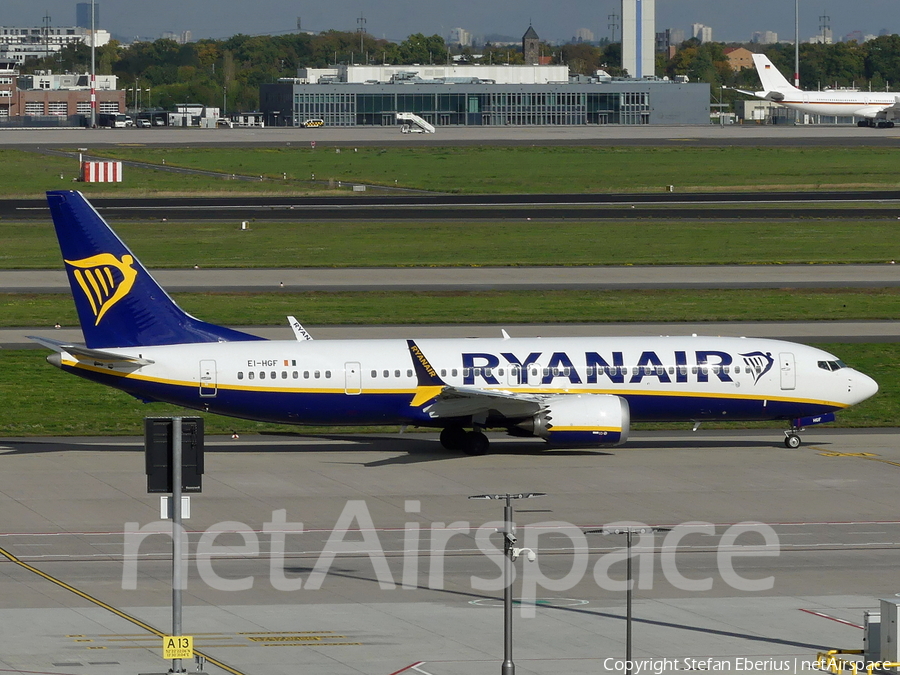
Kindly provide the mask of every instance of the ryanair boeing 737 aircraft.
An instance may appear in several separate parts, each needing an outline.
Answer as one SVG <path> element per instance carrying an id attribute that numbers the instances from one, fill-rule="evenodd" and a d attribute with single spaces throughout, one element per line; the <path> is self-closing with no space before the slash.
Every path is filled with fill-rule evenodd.
<path id="1" fill-rule="evenodd" d="M 47 360 L 64 371 L 122 390 L 142 400 L 166 402 L 205 412 L 268 422 L 315 425 L 415 425 L 441 429 L 441 444 L 450 449 L 478 455 L 489 451 L 484 429 L 503 429 L 515 436 L 537 436 L 557 445 L 589 447 L 620 444 L 628 438 L 631 421 L 785 420 L 785 445 L 798 447 L 800 427 L 834 420 L 834 412 L 872 397 L 879 387 L 871 378 L 845 365 L 837 357 L 812 347 L 777 340 L 711 337 L 512 338 L 505 334 L 497 339 L 312 340 L 293 319 L 297 340 L 273 341 L 199 320 L 181 310 L 78 191 L 48 191 L 48 200 L 86 344 L 68 344 L 41 337 L 32 338 L 54 351 Z"/>

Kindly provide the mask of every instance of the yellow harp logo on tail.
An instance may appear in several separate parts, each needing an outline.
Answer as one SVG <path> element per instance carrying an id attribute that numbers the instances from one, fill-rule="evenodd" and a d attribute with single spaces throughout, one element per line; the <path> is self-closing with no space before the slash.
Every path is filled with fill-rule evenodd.
<path id="1" fill-rule="evenodd" d="M 111 254 L 106 253 L 75 261 L 64 261 L 74 269 L 73 274 L 88 300 L 96 319 L 95 326 L 99 324 L 105 313 L 120 300 L 129 294 L 138 272 L 132 267 L 134 260 L 133 256 L 126 254 L 119 260 Z"/>

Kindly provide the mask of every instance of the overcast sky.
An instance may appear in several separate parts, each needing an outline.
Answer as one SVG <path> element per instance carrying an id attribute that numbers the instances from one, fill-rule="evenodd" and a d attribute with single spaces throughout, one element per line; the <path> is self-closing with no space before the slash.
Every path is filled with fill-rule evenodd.
<path id="1" fill-rule="evenodd" d="M 358 17 L 364 16 L 369 34 L 398 41 L 415 32 L 446 36 L 451 28 L 461 27 L 479 35 L 497 33 L 520 37 L 531 22 L 542 39 L 554 41 L 570 39 L 579 27 L 593 31 L 597 39 L 610 36 L 608 15 L 621 13 L 619 0 L 563 0 L 559 3 L 543 0 L 328 0 L 324 2 L 294 2 L 282 0 L 97 0 L 101 27 L 126 38 L 138 37 L 154 39 L 165 31 L 192 31 L 193 37 L 223 38 L 236 34 L 275 34 L 294 30 L 299 16 L 304 29 L 316 31 L 331 29 L 356 30 Z M 748 41 L 753 31 L 775 30 L 781 39 L 793 39 L 794 3 L 789 0 L 657 0 L 657 30 L 674 27 L 688 32 L 693 22 L 712 26 L 715 41 Z M 900 2 L 896 0 L 801 0 L 801 41 L 819 32 L 820 16 L 828 14 L 835 39 L 856 30 L 877 35 L 882 29 L 900 33 Z M 0 0 L 0 26 L 40 26 L 46 13 L 54 26 L 74 25 L 76 0 Z"/>

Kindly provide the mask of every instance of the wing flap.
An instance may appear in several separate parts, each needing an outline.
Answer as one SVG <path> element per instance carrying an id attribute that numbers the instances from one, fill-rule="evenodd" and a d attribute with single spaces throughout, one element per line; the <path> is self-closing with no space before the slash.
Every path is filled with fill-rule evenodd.
<path id="1" fill-rule="evenodd" d="M 518 394 L 501 390 L 489 390 L 476 388 L 447 386 L 443 389 L 424 410 L 432 418 L 469 416 L 492 411 L 504 417 L 514 418 L 531 416 L 543 409 L 544 405 L 541 399 L 535 396 Z"/>

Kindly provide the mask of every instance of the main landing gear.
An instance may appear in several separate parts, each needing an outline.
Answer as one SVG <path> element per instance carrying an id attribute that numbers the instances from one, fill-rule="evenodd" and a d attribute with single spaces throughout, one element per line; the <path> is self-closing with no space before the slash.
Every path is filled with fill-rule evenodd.
<path id="1" fill-rule="evenodd" d="M 471 456 L 484 455 L 488 453 L 490 448 L 490 444 L 486 435 L 479 430 L 467 431 L 461 426 L 452 425 L 444 428 L 440 434 L 440 442 L 445 449 L 453 451 L 460 451 Z"/>
<path id="2" fill-rule="evenodd" d="M 869 127 L 883 129 L 889 129 L 895 127 L 895 121 L 880 120 L 868 119 L 866 120 L 862 120 L 858 122 L 858 127 Z"/>

